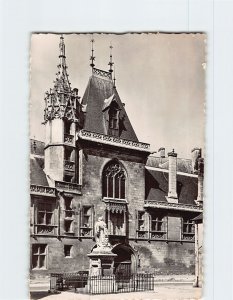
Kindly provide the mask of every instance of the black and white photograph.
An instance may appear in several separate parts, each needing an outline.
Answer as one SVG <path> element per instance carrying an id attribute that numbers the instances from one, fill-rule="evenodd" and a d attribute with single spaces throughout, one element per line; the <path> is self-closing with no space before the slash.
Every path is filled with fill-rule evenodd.
<path id="1" fill-rule="evenodd" d="M 31 34 L 30 55 L 30 256 L 30 299 L 198 299 L 202 298 L 203 278 L 203 227 L 205 132 L 205 99 L 206 47 L 207 37 L 205 33 L 147 33 L 108 34 L 104 33 L 35 33 Z"/>

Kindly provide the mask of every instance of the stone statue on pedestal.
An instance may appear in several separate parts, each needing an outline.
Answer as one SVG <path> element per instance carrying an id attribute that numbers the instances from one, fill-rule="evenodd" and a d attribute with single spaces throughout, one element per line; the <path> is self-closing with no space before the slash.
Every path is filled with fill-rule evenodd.
<path id="1" fill-rule="evenodd" d="M 99 277 L 94 281 L 89 280 L 87 286 L 89 292 L 92 293 L 112 292 L 116 290 L 116 284 L 114 274 L 114 260 L 117 255 L 112 252 L 112 248 L 109 242 L 108 232 L 106 223 L 104 222 L 103 217 L 99 217 L 97 222 L 95 224 L 95 234 L 96 246 L 88 256 L 90 258 L 89 275 L 92 276 Z"/>
<path id="2" fill-rule="evenodd" d="M 103 219 L 103 217 L 99 217 L 98 220 L 95 225 L 95 235 L 96 233 L 95 240 L 96 240 L 97 248 L 102 248 L 100 249 L 108 248 L 108 249 L 110 248 L 110 244 L 109 242 L 107 226 Z"/>

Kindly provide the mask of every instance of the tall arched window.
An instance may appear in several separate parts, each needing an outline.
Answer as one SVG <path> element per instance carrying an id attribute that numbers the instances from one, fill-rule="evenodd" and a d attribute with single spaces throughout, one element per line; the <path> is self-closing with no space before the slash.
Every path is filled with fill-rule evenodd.
<path id="1" fill-rule="evenodd" d="M 125 171 L 123 167 L 117 162 L 111 162 L 105 166 L 103 173 L 103 197 L 118 199 L 125 199 L 126 195 L 125 188 L 126 190 L 126 180 Z"/>

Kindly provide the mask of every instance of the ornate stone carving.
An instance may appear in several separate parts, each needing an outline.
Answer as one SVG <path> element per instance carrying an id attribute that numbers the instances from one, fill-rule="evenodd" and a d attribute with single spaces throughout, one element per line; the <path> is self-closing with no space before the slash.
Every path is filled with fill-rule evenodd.
<path id="1" fill-rule="evenodd" d="M 59 46 L 60 52 L 59 59 L 60 61 L 58 65 L 58 71 L 56 74 L 56 78 L 54 82 L 54 87 L 45 93 L 44 102 L 45 100 L 44 118 L 44 122 L 58 118 L 65 118 L 72 121 L 79 119 L 79 111 L 81 111 L 80 106 L 79 100 L 80 98 L 77 93 L 78 89 L 71 89 L 71 86 L 68 77 L 66 62 L 65 49 L 64 39 L 65 38 L 61 37 Z"/>
<path id="2" fill-rule="evenodd" d="M 75 171 L 75 165 L 73 161 L 71 161 L 65 160 L 64 162 L 64 166 L 65 170 L 70 171 Z"/>
<path id="3" fill-rule="evenodd" d="M 80 130 L 77 136 L 83 139 L 101 143 L 105 144 L 109 144 L 115 146 L 123 147 L 125 148 L 134 149 L 140 151 L 145 151 L 150 152 L 150 144 L 145 143 L 137 142 L 132 141 L 119 138 L 112 136 L 96 133 L 84 130 Z"/>
<path id="4" fill-rule="evenodd" d="M 150 200 L 145 200 L 144 205 L 144 207 L 148 207 L 161 208 L 170 209 L 186 211 L 201 212 L 204 210 L 201 207 L 194 205 L 170 203 L 166 202 L 162 202 Z"/>
<path id="5" fill-rule="evenodd" d="M 76 193 L 80 194 L 81 192 L 81 185 L 74 183 L 59 181 L 55 181 L 55 186 L 57 189 L 64 190 L 69 192 Z"/>
<path id="6" fill-rule="evenodd" d="M 36 233 L 39 234 L 54 234 L 54 232 L 55 226 L 53 225 L 46 225 L 38 224 L 40 225 L 36 225 Z"/>
<path id="7" fill-rule="evenodd" d="M 55 188 L 43 186 L 37 185 L 32 185 L 34 184 L 30 185 L 30 190 L 31 194 L 40 195 L 44 195 L 52 197 L 55 197 L 56 196 L 55 192 Z"/>
<path id="8" fill-rule="evenodd" d="M 115 200 L 117 201 L 103 201 L 106 202 L 106 208 L 107 210 L 112 212 L 113 213 L 119 213 L 126 212 L 127 209 L 126 204 L 127 203 L 116 203 L 120 200 Z"/>
<path id="9" fill-rule="evenodd" d="M 98 76 L 110 79 L 112 78 L 111 72 L 107 72 L 96 68 L 93 68 L 93 74 Z"/>
<path id="10" fill-rule="evenodd" d="M 71 144 L 73 144 L 74 136 L 69 134 L 64 134 L 64 143 Z"/>

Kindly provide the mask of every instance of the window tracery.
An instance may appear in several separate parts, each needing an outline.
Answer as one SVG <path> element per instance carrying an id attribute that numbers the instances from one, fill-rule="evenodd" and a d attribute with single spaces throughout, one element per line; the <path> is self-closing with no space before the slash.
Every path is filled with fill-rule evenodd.
<path id="1" fill-rule="evenodd" d="M 103 197 L 119 199 L 125 199 L 126 197 L 126 191 L 125 193 L 126 185 L 126 180 L 125 171 L 121 165 L 117 162 L 112 162 L 106 166 L 103 172 Z"/>

